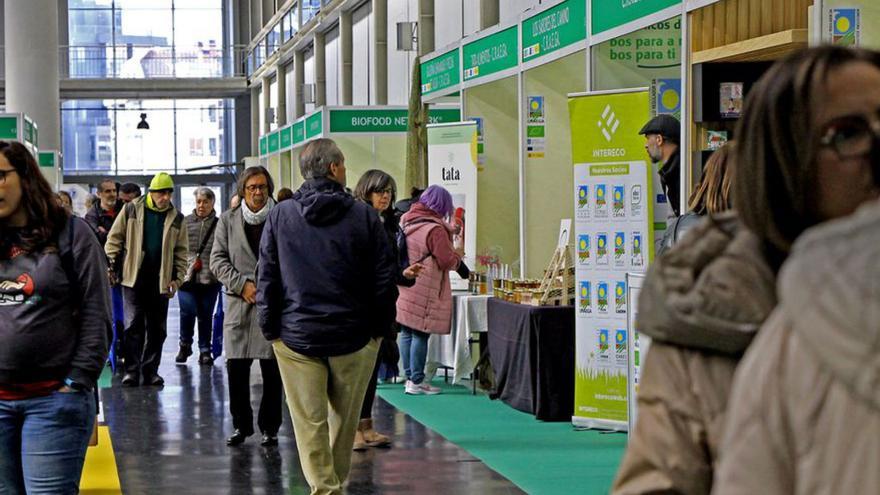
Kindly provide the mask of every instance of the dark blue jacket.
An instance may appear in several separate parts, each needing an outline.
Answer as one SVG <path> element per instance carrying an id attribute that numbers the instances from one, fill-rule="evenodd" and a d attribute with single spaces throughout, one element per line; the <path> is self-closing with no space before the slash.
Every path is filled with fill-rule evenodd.
<path id="1" fill-rule="evenodd" d="M 367 344 L 370 338 L 385 334 L 393 321 L 396 296 L 395 275 L 397 264 L 381 222 L 373 208 L 352 198 L 341 185 L 328 179 L 307 180 L 291 200 L 279 203 L 268 216 L 261 241 L 257 280 L 257 304 L 261 330 L 268 340 L 281 339 L 290 349 L 307 356 L 324 357 L 348 354 L 357 351 Z"/>

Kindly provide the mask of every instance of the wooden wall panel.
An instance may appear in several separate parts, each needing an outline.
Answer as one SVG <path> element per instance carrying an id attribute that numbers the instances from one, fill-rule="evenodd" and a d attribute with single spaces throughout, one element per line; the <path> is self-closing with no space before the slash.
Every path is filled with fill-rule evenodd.
<path id="1" fill-rule="evenodd" d="M 700 51 L 719 47 L 774 33 L 796 29 L 804 29 L 808 27 L 808 7 L 812 4 L 812 0 L 722 0 L 691 13 L 692 38 L 691 43 L 693 51 Z"/>

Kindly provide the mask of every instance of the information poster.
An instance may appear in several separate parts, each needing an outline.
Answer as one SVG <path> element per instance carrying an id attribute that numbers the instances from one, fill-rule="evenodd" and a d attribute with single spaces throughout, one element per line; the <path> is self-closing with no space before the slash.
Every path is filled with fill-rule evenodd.
<path id="1" fill-rule="evenodd" d="M 627 275 L 627 283 L 629 292 L 628 299 L 628 322 L 627 329 L 629 358 L 628 375 L 628 396 L 629 400 L 628 419 L 628 430 L 633 432 L 638 414 L 637 398 L 641 381 L 641 370 L 644 358 L 650 346 L 650 337 L 639 333 L 636 328 L 638 301 L 645 275 L 632 273 Z"/>
<path id="2" fill-rule="evenodd" d="M 545 100 L 543 96 L 528 96 L 527 135 L 527 156 L 530 158 L 544 158 L 546 146 L 546 129 L 545 108 L 544 104 Z"/>
<path id="3" fill-rule="evenodd" d="M 815 0 L 814 7 L 820 11 L 821 37 L 821 42 L 845 46 L 857 46 L 876 50 L 880 48 L 880 29 L 875 28 L 880 20 L 880 3 L 876 0 Z"/>
<path id="4" fill-rule="evenodd" d="M 574 175 L 575 242 L 577 247 L 576 278 L 578 297 L 576 308 L 576 362 L 574 423 L 579 426 L 626 431 L 628 425 L 628 302 L 627 273 L 644 273 L 653 255 L 654 217 L 655 203 L 653 169 L 647 162 L 643 137 L 637 133 L 650 117 L 649 90 L 645 89 L 595 93 L 570 97 L 569 104 L 571 123 Z"/>
<path id="5" fill-rule="evenodd" d="M 428 125 L 428 179 L 430 185 L 441 185 L 451 193 L 454 207 L 453 217 L 448 220 L 454 224 L 461 225 L 462 229 L 454 237 L 454 244 L 464 246 L 465 256 L 464 261 L 470 267 L 475 267 L 476 250 L 477 190 L 477 123 L 472 121 L 443 124 Z M 468 280 L 462 278 L 453 271 L 450 275 L 453 290 L 467 290 Z"/>

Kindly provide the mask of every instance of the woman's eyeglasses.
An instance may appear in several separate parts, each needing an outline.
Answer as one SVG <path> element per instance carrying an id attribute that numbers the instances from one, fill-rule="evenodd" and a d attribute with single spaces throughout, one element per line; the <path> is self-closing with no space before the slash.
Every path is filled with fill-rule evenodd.
<path id="1" fill-rule="evenodd" d="M 13 168 L 13 169 L 0 170 L 0 184 L 4 184 L 6 182 L 6 178 L 8 174 L 12 173 L 17 172 L 17 170 Z"/>
<path id="2" fill-rule="evenodd" d="M 824 128 L 820 142 L 822 146 L 831 148 L 840 158 L 853 158 L 867 155 L 871 150 L 876 139 L 880 139 L 880 115 L 875 114 L 870 120 L 867 115 L 855 114 L 837 118 L 828 123 Z"/>

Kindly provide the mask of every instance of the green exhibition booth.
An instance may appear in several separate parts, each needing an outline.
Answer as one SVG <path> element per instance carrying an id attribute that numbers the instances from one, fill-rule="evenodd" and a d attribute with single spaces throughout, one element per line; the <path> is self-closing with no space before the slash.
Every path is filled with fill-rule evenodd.
<path id="1" fill-rule="evenodd" d="M 353 189 L 359 177 L 369 169 L 380 169 L 392 175 L 398 183 L 398 198 L 406 197 L 409 192 L 400 190 L 404 185 L 408 112 L 406 107 L 392 106 L 345 106 L 341 107 L 321 107 L 286 126 L 260 137 L 259 144 L 261 164 L 267 168 L 278 186 L 295 189 L 303 182 L 298 167 L 298 154 L 305 144 L 315 139 L 324 137 L 333 139 L 339 146 L 346 158 L 348 186 Z M 458 122 L 462 117 L 457 105 L 451 106 L 447 105 L 430 109 L 429 118 L 431 123 Z"/>

